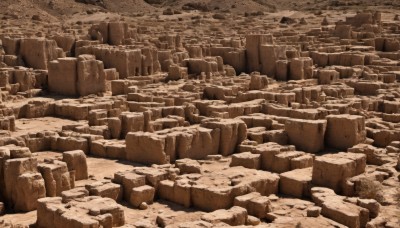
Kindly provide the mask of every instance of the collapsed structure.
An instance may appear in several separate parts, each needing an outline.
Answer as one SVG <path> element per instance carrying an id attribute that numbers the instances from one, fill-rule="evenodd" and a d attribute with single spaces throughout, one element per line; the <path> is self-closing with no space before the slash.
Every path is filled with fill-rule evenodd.
<path id="1" fill-rule="evenodd" d="M 0 30 L 0 213 L 27 212 L 37 210 L 36 227 L 128 227 L 132 225 L 126 217 L 153 206 L 154 202 L 162 201 L 206 212 L 191 219 L 180 219 L 179 214 L 158 214 L 156 219 L 148 219 L 149 226 L 178 227 L 200 226 L 204 227 L 254 225 L 322 226 L 349 227 L 395 227 L 400 221 L 396 195 L 399 188 L 400 152 L 400 97 L 398 81 L 400 77 L 400 46 L 399 23 L 383 20 L 381 12 L 363 12 L 334 24 L 324 20 L 321 26 L 300 33 L 283 26 L 279 29 L 244 29 L 227 22 L 229 28 L 237 32 L 224 37 L 224 33 L 213 36 L 209 30 L 204 31 L 204 37 L 191 35 L 179 29 L 179 21 L 169 28 L 169 34 L 121 21 L 73 26 L 41 38 L 29 37 L 25 34 L 10 34 L 7 29 Z M 129 162 L 131 169 L 123 171 L 108 170 L 110 178 L 90 177 L 89 161 L 94 157 Z M 21 132 L 20 121 L 33 122 L 50 117 L 76 121 L 69 124 L 61 124 L 58 130 L 39 129 L 33 132 Z M 58 152 L 60 156 L 42 160 L 36 156 L 49 151 Z M 262 19 L 239 19 L 240 23 L 258 25 Z"/>

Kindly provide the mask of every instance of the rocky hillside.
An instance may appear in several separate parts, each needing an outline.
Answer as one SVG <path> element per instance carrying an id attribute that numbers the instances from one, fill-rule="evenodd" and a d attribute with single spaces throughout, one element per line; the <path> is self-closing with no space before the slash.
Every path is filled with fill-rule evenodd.
<path id="1" fill-rule="evenodd" d="M 294 0 L 196 0 L 144 0 L 145 2 L 158 7 L 166 7 L 181 8 L 187 6 L 206 6 L 210 10 L 231 10 L 240 12 L 247 11 L 253 11 L 257 10 L 261 11 L 282 10 L 316 10 L 333 9 L 337 8 L 342 9 L 359 8 L 361 9 L 365 7 L 389 7 L 393 6 L 397 7 L 400 6 L 400 1 L 386 0 L 300 0 L 302 1 Z"/>
<path id="2" fill-rule="evenodd" d="M 400 1 L 384 0 L 306 0 L 302 1 L 294 0 L 0 0 L 0 14 L 8 15 L 12 17 L 29 18 L 33 15 L 39 15 L 42 20 L 53 20 L 60 19 L 64 16 L 67 16 L 85 12 L 89 14 L 98 11 L 102 11 L 127 14 L 144 13 L 144 14 L 159 13 L 168 8 L 176 10 L 193 10 L 210 11 L 238 13 L 249 12 L 270 12 L 278 10 L 315 10 L 338 9 L 360 9 L 381 7 L 400 7 Z"/>

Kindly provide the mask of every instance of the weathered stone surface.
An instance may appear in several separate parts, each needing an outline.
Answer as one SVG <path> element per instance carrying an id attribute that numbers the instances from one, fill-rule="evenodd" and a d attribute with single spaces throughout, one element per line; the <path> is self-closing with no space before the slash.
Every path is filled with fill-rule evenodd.
<path id="1" fill-rule="evenodd" d="M 124 211 L 113 199 L 97 197 L 93 196 L 94 197 L 85 197 L 81 199 L 64 204 L 61 202 L 61 198 L 57 197 L 43 198 L 38 201 L 37 220 L 37 225 L 40 227 L 63 227 L 86 226 L 99 227 L 103 226 L 110 227 L 114 227 L 123 226 L 125 223 Z"/>
<path id="2" fill-rule="evenodd" d="M 400 161 L 400 70 L 399 1 L 386 0 L 280 1 L 239 0 L 231 1 L 170 1 L 152 0 L 115 1 L 93 0 L 35 1 L 0 1 L 0 41 L 0 227 L 168 227 L 175 228 L 240 226 L 245 227 L 397 227 L 400 222 L 398 204 Z"/>
<path id="3" fill-rule="evenodd" d="M 312 170 L 312 183 L 318 186 L 322 186 L 330 188 L 339 193 L 343 192 L 345 187 L 345 183 L 347 179 L 365 172 L 366 162 L 366 157 L 364 154 L 344 153 L 340 153 L 338 154 L 326 155 L 316 158 Z"/>
<path id="4" fill-rule="evenodd" d="M 326 143 L 330 147 L 341 149 L 347 149 L 357 144 L 365 141 L 366 137 L 365 122 L 365 118 L 361 116 L 347 115 L 332 115 L 327 117 Z"/>
<path id="5" fill-rule="evenodd" d="M 227 224 L 231 226 L 235 226 L 244 225 L 246 221 L 247 217 L 247 212 L 244 208 L 238 207 L 232 207 L 231 209 L 225 210 L 223 209 L 214 211 L 214 212 L 209 213 L 202 216 L 202 220 L 209 222 L 213 224 L 218 224 L 216 223 L 222 222 Z"/>
<path id="6" fill-rule="evenodd" d="M 75 179 L 78 180 L 87 179 L 88 177 L 88 170 L 87 165 L 86 156 L 84 152 L 80 150 L 75 150 L 77 151 L 68 151 L 63 153 L 63 160 L 66 164 L 67 162 L 68 170 L 73 171 L 71 170 L 75 171 Z"/>
<path id="7" fill-rule="evenodd" d="M 293 119 L 286 121 L 285 126 L 285 131 L 288 133 L 289 143 L 295 145 L 297 149 L 312 153 L 318 152 L 324 149 L 324 144 L 326 125 L 326 120 L 318 120 L 314 121 L 310 120 L 301 120 Z"/>

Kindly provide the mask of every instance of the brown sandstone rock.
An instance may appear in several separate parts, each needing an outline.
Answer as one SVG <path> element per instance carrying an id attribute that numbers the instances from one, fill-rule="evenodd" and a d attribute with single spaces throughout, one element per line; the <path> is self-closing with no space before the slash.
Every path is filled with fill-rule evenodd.
<path id="1" fill-rule="evenodd" d="M 87 179 L 88 177 L 88 171 L 86 159 L 86 156 L 83 151 L 77 150 L 76 151 L 72 151 L 64 152 L 63 155 L 63 160 L 66 164 L 67 162 L 68 170 L 75 170 L 75 178 L 76 180 L 80 180 Z"/>

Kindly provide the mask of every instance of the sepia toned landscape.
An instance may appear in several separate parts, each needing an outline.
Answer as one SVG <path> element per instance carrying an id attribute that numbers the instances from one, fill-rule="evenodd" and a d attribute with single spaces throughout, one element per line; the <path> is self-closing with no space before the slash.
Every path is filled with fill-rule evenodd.
<path id="1" fill-rule="evenodd" d="M 180 228 L 243 227 L 288 228 L 328 227 L 371 228 L 400 228 L 400 0 L 86 0 L 0 0 L 0 228 L 148 228 L 157 227 Z"/>

